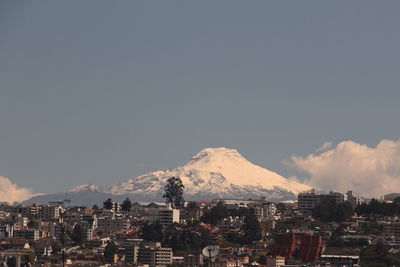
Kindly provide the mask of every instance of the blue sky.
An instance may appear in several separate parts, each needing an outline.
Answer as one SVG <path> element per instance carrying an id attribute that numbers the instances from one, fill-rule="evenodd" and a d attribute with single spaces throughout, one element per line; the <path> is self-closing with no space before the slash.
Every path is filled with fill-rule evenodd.
<path id="1" fill-rule="evenodd" d="M 307 175 L 296 171 L 282 163 L 293 155 L 308 155 L 327 141 L 337 143 L 347 140 L 374 146 L 382 139 L 399 140 L 400 92 L 399 88 L 400 66 L 399 1 L 350 1 L 97 1 L 1 1 L 0 10 L 0 174 L 23 186 L 42 192 L 61 191 L 82 183 L 92 183 L 104 186 L 150 171 L 176 166 L 184 163 L 202 148 L 224 146 L 236 149 L 253 162 L 286 176 L 296 175 L 304 179 Z"/>

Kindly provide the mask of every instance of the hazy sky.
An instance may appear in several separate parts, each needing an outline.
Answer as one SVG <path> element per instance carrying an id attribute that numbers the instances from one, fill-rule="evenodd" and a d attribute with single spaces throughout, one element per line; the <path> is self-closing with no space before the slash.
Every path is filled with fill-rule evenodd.
<path id="1" fill-rule="evenodd" d="M 204 147 L 224 146 L 234 148 L 251 161 L 285 176 L 297 175 L 301 179 L 307 178 L 307 173 L 300 172 L 282 163 L 294 155 L 307 156 L 326 142 L 337 143 L 348 140 L 374 147 L 383 139 L 399 140 L 400 118 L 400 31 L 400 1 L 123 1 L 97 1 L 0 1 L 0 176 L 7 177 L 20 186 L 32 188 L 37 192 L 51 192 L 62 191 L 79 184 L 90 183 L 105 186 L 149 171 L 179 166 Z"/>

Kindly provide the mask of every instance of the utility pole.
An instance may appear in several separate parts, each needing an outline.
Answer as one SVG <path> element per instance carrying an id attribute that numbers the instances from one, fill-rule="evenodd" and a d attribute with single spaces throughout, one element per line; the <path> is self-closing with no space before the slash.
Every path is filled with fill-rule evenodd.
<path id="1" fill-rule="evenodd" d="M 63 214 L 61 214 L 61 236 L 62 252 L 62 267 L 65 267 L 65 237 L 64 239 L 65 233 L 65 229 L 64 225 Z"/>

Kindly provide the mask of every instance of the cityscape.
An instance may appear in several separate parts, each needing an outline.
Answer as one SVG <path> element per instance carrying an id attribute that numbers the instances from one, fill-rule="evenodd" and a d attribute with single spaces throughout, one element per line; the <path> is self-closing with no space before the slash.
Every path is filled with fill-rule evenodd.
<path id="1" fill-rule="evenodd" d="M 400 267 L 400 15 L 400 1 L 327 1 L 309 0 L 297 1 L 213 0 L 189 1 L 172 0 L 134 1 L 112 0 L 64 0 L 18 1 L 2 0 L 0 4 L 0 267 L 252 267 Z"/>
<path id="2" fill-rule="evenodd" d="M 350 266 L 397 266 L 400 262 L 398 251 L 400 243 L 400 193 L 387 194 L 381 199 L 364 199 L 353 195 L 352 191 L 322 193 L 315 190 L 299 193 L 295 201 L 270 202 L 264 197 L 257 199 L 219 199 L 195 201 L 184 201 L 184 185 L 179 178 L 172 177 L 167 180 L 163 202 L 134 202 L 127 198 L 121 204 L 107 198 L 101 205 L 85 206 L 73 206 L 70 199 L 50 202 L 46 204 L 14 205 L 4 202 L 0 206 L 0 255 L 4 264 L 8 266 L 210 266 Z"/>

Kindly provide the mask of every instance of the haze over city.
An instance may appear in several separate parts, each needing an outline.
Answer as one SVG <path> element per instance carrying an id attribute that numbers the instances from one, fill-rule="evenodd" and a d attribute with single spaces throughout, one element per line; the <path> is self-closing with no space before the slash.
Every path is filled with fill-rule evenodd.
<path id="1" fill-rule="evenodd" d="M 398 32 L 400 3 L 394 2 L 378 5 L 372 1 L 339 2 L 286 2 L 210 1 L 192 2 L 166 1 L 159 2 L 59 1 L 24 2 L 2 1 L 0 6 L 0 201 L 22 201 L 35 194 L 63 192 L 75 186 L 89 183 L 105 187 L 145 173 L 183 165 L 203 148 L 224 147 L 237 150 L 251 162 L 285 177 L 327 191 L 333 190 L 344 192 L 351 189 L 358 195 L 377 198 L 400 187 L 399 98 L 399 53 L 400 37 Z"/>

